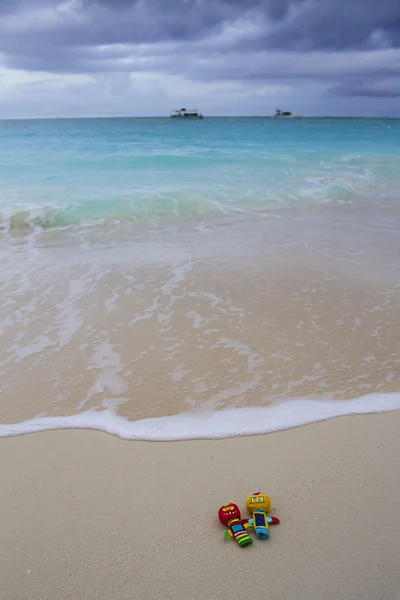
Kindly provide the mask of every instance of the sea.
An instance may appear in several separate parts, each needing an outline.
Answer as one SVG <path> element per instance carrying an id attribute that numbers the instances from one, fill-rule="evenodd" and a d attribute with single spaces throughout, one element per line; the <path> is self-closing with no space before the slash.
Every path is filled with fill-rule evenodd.
<path id="1" fill-rule="evenodd" d="M 275 120 L 268 118 L 207 118 L 198 121 L 161 118 L 10 120 L 0 122 L 0 436 L 61 428 L 96 428 L 128 439 L 167 440 L 222 437 L 270 432 L 341 415 L 387 411 L 400 408 L 400 120 L 340 118 Z"/>

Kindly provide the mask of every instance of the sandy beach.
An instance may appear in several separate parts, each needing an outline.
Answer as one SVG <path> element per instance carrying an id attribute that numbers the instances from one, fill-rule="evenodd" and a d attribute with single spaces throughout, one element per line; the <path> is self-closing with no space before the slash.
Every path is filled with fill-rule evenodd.
<path id="1" fill-rule="evenodd" d="M 400 525 L 399 412 L 378 415 L 345 417 L 273 434 L 211 441 L 153 443 L 125 441 L 98 431 L 54 431 L 0 440 L 2 494 L 1 531 L 2 597 L 7 600 L 122 599 L 190 598 L 202 600 L 254 597 L 295 599 L 380 600 L 400 598 Z M 235 501 L 244 509 L 245 496 L 260 489 L 272 496 L 272 514 L 280 517 L 281 524 L 273 528 L 270 540 L 241 549 L 233 542 L 223 540 L 223 528 L 216 519 L 217 510 L 224 502 Z"/>

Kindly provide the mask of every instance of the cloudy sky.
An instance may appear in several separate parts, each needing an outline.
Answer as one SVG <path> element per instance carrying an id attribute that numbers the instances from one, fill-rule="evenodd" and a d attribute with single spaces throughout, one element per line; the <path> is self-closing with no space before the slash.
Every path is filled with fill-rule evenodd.
<path id="1" fill-rule="evenodd" d="M 327 115 L 400 116 L 400 0 L 65 0 L 0 0 L 0 117 L 168 115 L 171 109 L 181 106 L 196 107 L 208 115 L 270 115 L 276 106 L 305 115 Z"/>

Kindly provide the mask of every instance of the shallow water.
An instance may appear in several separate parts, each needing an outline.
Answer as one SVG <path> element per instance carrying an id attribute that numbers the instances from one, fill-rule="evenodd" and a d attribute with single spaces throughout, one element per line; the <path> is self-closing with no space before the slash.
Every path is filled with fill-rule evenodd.
<path id="1" fill-rule="evenodd" d="M 373 394 L 356 405 L 376 410 L 398 406 L 400 385 L 400 284 L 400 218 L 398 188 L 400 181 L 400 122 L 392 120 L 306 120 L 278 122 L 265 119 L 206 119 L 200 122 L 178 123 L 160 119 L 108 119 L 96 120 L 1 122 L 0 154 L 1 272 L 0 370 L 1 374 L 0 423 L 9 424 L 37 419 L 23 430 L 46 428 L 42 418 L 53 418 L 49 426 L 77 426 L 81 423 L 120 423 L 113 432 L 133 438 L 134 421 L 185 414 L 186 421 L 175 420 L 166 438 L 184 437 L 184 430 L 212 435 L 215 411 L 256 407 L 265 411 L 260 431 L 317 419 L 317 414 L 335 414 L 353 411 L 351 400 Z M 255 432 L 227 411 L 224 435 Z M 285 406 L 279 421 L 270 411 Z M 4 436 L 18 430 L 0 426 Z M 86 413 L 67 422 L 62 418 Z"/>

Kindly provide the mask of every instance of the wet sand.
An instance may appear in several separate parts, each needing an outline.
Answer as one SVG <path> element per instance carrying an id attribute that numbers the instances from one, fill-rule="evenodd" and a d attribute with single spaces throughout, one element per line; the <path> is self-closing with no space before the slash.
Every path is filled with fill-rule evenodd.
<path id="1" fill-rule="evenodd" d="M 91 409 L 114 408 L 118 414 L 130 420 L 177 414 L 195 408 L 212 410 L 242 406 L 264 406 L 290 398 L 351 399 L 373 393 L 400 391 L 400 355 L 398 339 L 400 328 L 400 289 L 398 281 L 398 236 L 392 236 L 387 255 L 384 245 L 387 235 L 374 233 L 381 245 L 365 251 L 370 244 L 366 233 L 351 251 L 353 237 L 332 249 L 326 247 L 328 236 L 316 241 L 311 225 L 299 225 L 295 245 L 282 230 L 272 239 L 274 227 L 268 222 L 243 224 L 223 238 L 220 231 L 201 248 L 188 247 L 180 240 L 175 249 L 151 242 L 151 258 L 139 247 L 71 254 L 70 250 L 55 257 L 47 248 L 42 249 L 28 277 L 10 280 L 4 290 L 0 360 L 2 395 L 0 423 L 16 423 L 39 416 L 67 416 Z M 240 234 L 237 247 L 233 242 L 233 233 Z M 303 245 L 313 235 L 311 247 Z"/>
<path id="2" fill-rule="evenodd" d="M 97 431 L 56 431 L 0 440 L 0 476 L 3 484 L 2 497 L 0 558 L 2 566 L 1 589 L 6 600 L 34 599 L 59 600 L 74 598 L 118 600 L 171 598 L 201 600 L 255 597 L 294 600 L 318 600 L 322 598 L 376 600 L 392 600 L 400 597 L 400 529 L 399 510 L 400 488 L 399 440 L 400 411 L 381 415 L 346 417 L 269 435 L 221 440 L 166 443 L 127 442 Z M 223 528 L 215 518 L 220 504 L 234 500 L 243 508 L 246 495 L 261 489 L 272 497 L 272 514 L 280 517 L 282 523 L 272 529 L 269 542 L 256 542 L 243 550 L 223 538 Z"/>

